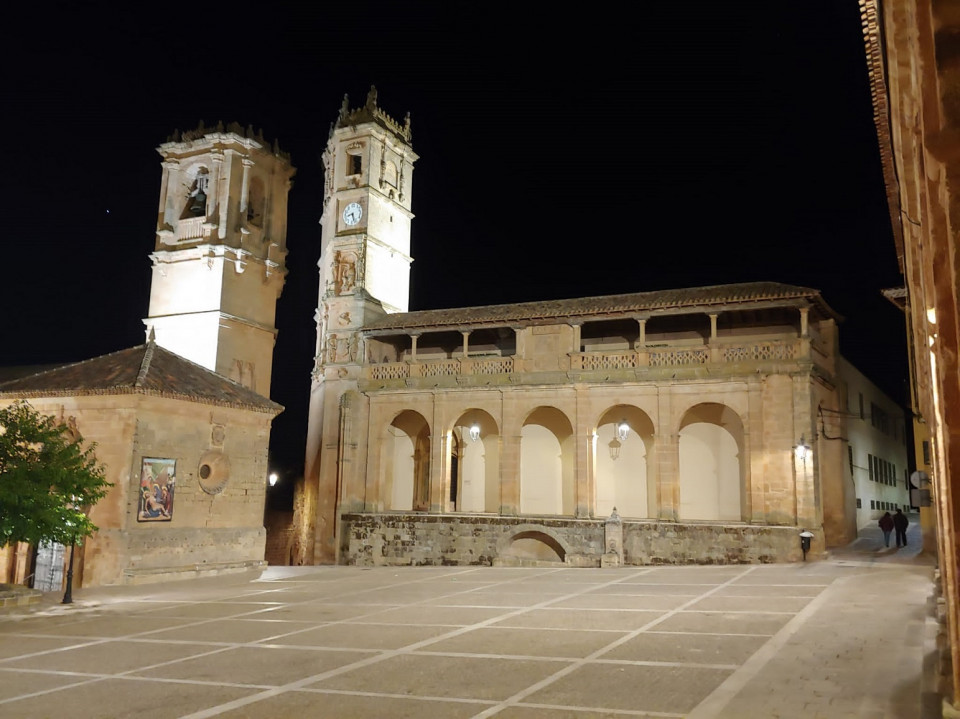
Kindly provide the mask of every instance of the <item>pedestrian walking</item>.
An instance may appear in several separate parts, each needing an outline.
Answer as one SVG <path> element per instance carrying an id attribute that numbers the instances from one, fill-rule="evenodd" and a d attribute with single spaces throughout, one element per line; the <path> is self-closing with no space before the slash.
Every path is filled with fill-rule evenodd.
<path id="1" fill-rule="evenodd" d="M 893 518 L 894 525 L 896 533 L 896 539 L 897 547 L 906 546 L 907 544 L 906 531 L 909 521 L 899 508 L 898 508 Z"/>
<path id="2" fill-rule="evenodd" d="M 891 534 L 896 526 L 893 518 L 889 512 L 885 512 L 883 516 L 879 520 L 879 526 L 883 534 L 884 542 L 885 547 L 889 547 Z"/>

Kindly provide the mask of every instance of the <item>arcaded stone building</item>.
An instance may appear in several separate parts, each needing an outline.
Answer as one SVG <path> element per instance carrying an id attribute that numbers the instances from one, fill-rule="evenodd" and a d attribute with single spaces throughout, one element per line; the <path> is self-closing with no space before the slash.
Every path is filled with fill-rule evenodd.
<path id="1" fill-rule="evenodd" d="M 323 208 L 317 348 L 307 442 L 305 540 L 298 561 L 373 564 L 472 564 L 562 562 L 569 564 L 792 561 L 801 557 L 799 531 L 813 532 L 813 555 L 857 537 L 855 487 L 843 470 L 849 458 L 843 443 L 823 441 L 820 430 L 821 408 L 841 412 L 837 316 L 815 289 L 763 282 L 598 297 L 412 312 L 408 311 L 413 153 L 409 120 L 401 124 L 382 111 L 372 88 L 364 106 L 350 110 L 346 97 L 323 154 L 327 175 Z"/>

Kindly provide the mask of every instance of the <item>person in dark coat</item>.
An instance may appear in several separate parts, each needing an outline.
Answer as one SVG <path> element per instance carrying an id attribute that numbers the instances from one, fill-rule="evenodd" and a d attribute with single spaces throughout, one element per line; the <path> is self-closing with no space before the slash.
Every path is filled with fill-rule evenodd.
<path id="1" fill-rule="evenodd" d="M 907 544 L 906 531 L 909 522 L 908 518 L 904 515 L 900 509 L 897 509 L 893 519 L 896 535 L 896 539 L 897 547 L 906 546 Z"/>
<path id="2" fill-rule="evenodd" d="M 883 533 L 885 547 L 889 547 L 891 533 L 893 532 L 895 525 L 893 518 L 889 512 L 885 512 L 883 516 L 879 520 L 879 526 Z"/>

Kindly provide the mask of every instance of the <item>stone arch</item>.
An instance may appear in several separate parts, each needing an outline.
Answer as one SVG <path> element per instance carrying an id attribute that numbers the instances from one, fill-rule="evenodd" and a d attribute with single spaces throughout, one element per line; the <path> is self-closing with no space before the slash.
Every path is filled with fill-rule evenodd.
<path id="1" fill-rule="evenodd" d="M 653 422 L 647 413 L 635 406 L 620 404 L 609 408 L 599 417 L 594 434 L 594 475 L 595 479 L 594 516 L 607 517 L 615 507 L 621 517 L 646 518 L 657 515 L 657 501 L 656 484 L 652 476 L 651 466 L 654 455 L 655 430 Z M 621 423 L 627 427 L 622 441 L 619 437 L 617 430 Z"/>
<path id="2" fill-rule="evenodd" d="M 521 427 L 520 454 L 520 514 L 572 516 L 575 512 L 576 500 L 574 445 L 575 439 L 572 424 L 566 414 L 553 406 L 540 406 L 529 412 Z"/>
<path id="3" fill-rule="evenodd" d="M 500 560 L 506 563 L 538 563 L 542 562 L 557 563 L 564 563 L 571 549 L 567 543 L 551 529 L 540 525 L 524 524 L 513 528 L 502 536 L 497 542 L 497 555 Z"/>
<path id="4" fill-rule="evenodd" d="M 429 487 L 430 465 L 430 425 L 420 413 L 413 410 L 403 410 L 396 415 L 390 424 L 386 425 L 380 439 L 380 503 L 387 511 L 427 511 L 430 505 Z"/>
<path id="5" fill-rule="evenodd" d="M 679 519 L 684 520 L 740 521 L 744 518 L 745 492 L 744 424 L 740 416 L 726 404 L 705 402 L 691 406 L 684 414 L 679 425 Z"/>
<path id="6" fill-rule="evenodd" d="M 484 410 L 472 408 L 464 411 L 453 423 L 451 431 L 449 474 L 444 480 L 445 493 L 450 511 L 465 512 L 498 512 L 501 504 L 499 474 L 500 460 L 500 431 L 494 418 Z M 476 438 L 472 437 L 471 428 L 475 428 Z"/>

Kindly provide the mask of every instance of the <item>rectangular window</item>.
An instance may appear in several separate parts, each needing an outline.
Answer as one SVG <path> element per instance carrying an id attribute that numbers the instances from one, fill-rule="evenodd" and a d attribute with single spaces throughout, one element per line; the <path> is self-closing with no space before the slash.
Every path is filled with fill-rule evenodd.
<path id="1" fill-rule="evenodd" d="M 871 509 L 876 509 L 876 501 L 872 499 L 871 500 Z"/>
<path id="2" fill-rule="evenodd" d="M 922 443 L 922 449 L 923 461 L 924 465 L 930 465 L 930 445 L 929 441 L 925 440 Z"/>
<path id="3" fill-rule="evenodd" d="M 872 454 L 868 454 L 868 467 L 869 477 L 870 481 L 875 481 L 874 462 L 873 463 L 874 458 Z"/>
<path id="4" fill-rule="evenodd" d="M 356 175 L 361 174 L 362 168 L 362 160 L 360 155 L 348 155 L 348 168 L 347 175 Z"/>
<path id="5" fill-rule="evenodd" d="M 862 508 L 862 502 L 861 498 L 858 497 L 856 500 L 856 506 L 858 509 Z"/>
<path id="6" fill-rule="evenodd" d="M 862 393 L 859 393 L 859 416 L 862 421 L 864 418 L 864 398 Z"/>

